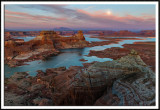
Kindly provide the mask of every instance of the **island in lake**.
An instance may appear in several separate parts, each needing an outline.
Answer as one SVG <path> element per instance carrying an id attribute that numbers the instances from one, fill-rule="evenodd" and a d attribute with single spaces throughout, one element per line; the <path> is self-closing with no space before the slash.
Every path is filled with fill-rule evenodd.
<path id="1" fill-rule="evenodd" d="M 108 29 L 73 29 L 65 27 L 59 27 L 61 28 L 35 30 L 30 31 L 10 30 L 6 29 L 4 37 L 4 82 L 4 105 L 7 106 L 155 106 L 156 101 L 155 100 L 155 62 L 155 29 L 139 29 L 139 31 L 133 31 L 129 29 L 119 29 L 121 30 Z M 87 17 L 87 21 L 90 22 L 89 19 L 93 20 L 98 19 L 97 23 L 101 23 L 98 18 L 101 17 L 107 20 L 112 18 L 114 22 L 118 23 L 122 22 L 118 25 L 127 26 L 138 26 L 131 23 L 138 20 L 138 24 L 142 18 L 140 19 L 129 16 L 125 18 L 121 18 L 118 22 L 113 19 L 118 19 L 108 11 L 106 16 L 92 15 L 92 13 L 71 9 L 65 7 L 66 11 L 60 6 L 55 5 L 51 6 L 46 5 L 42 5 L 45 9 L 51 8 L 58 11 L 60 9 L 67 13 L 74 13 L 80 21 L 78 17 Z M 46 21 L 43 19 L 51 19 L 63 21 L 67 19 L 63 18 L 58 18 L 45 16 L 45 18 L 39 15 L 30 15 L 19 12 L 12 12 L 8 7 L 8 11 L 6 8 L 6 17 L 10 18 L 9 14 L 22 16 L 25 17 L 31 17 L 33 21 L 35 18 Z M 152 19 L 146 18 L 145 19 L 149 19 L 150 24 Z M 124 23 L 123 19 L 129 21 Z M 77 24 L 73 21 L 76 28 Z M 22 19 L 17 16 L 16 17 L 18 19 Z M 115 24 L 113 22 L 109 25 Z M 78 23 L 81 22 L 77 20 Z"/>

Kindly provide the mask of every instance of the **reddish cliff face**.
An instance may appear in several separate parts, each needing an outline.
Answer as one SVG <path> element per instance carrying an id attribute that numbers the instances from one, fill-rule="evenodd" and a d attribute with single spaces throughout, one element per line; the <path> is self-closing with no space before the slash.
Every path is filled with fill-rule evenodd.
<path id="1" fill-rule="evenodd" d="M 78 33 L 70 37 L 61 37 L 63 36 L 59 37 L 55 37 L 53 38 L 55 46 L 57 49 L 73 48 L 82 48 L 88 46 L 89 42 L 86 41 L 82 31 L 78 31 Z"/>
<path id="2" fill-rule="evenodd" d="M 75 35 L 71 37 L 63 37 L 59 35 L 54 31 L 42 31 L 39 36 L 27 42 L 16 42 L 12 40 L 8 41 L 5 41 L 5 63 L 9 64 L 10 66 L 14 66 L 19 65 L 19 62 L 24 62 L 30 60 L 44 59 L 49 56 L 54 55 L 56 55 L 59 51 L 56 49 L 74 48 L 81 48 L 85 47 L 89 44 L 85 39 L 82 31 L 80 31 Z"/>
<path id="3" fill-rule="evenodd" d="M 5 47 L 12 47 L 16 46 L 16 42 L 12 40 L 8 40 L 10 41 L 5 41 Z"/>
<path id="4" fill-rule="evenodd" d="M 54 47 L 54 39 L 56 38 L 60 38 L 60 37 L 56 32 L 52 31 L 42 31 L 39 36 L 38 36 L 32 40 L 28 42 L 31 43 L 29 42 L 36 43 L 38 42 L 37 46 L 38 45 L 46 45 L 44 44 L 49 45 L 52 47 Z"/>
<path id="5" fill-rule="evenodd" d="M 83 33 L 82 31 L 78 31 L 78 33 L 72 37 L 78 38 L 76 39 L 80 40 L 85 40 L 85 36 L 84 38 Z"/>
<path id="6" fill-rule="evenodd" d="M 17 46 L 17 43 L 15 41 L 9 40 L 10 41 L 5 41 L 5 52 L 4 50 L 5 54 L 5 60 L 9 59 L 9 60 L 13 58 L 14 56 L 18 54 L 17 51 L 14 51 L 16 46 Z"/>
<path id="7" fill-rule="evenodd" d="M 70 48 L 79 48 L 87 46 L 88 42 L 86 41 L 85 40 L 85 36 L 84 38 L 83 33 L 82 31 L 78 31 L 78 33 L 70 37 L 63 37 L 57 34 L 56 32 L 52 31 L 42 31 L 40 34 L 40 36 L 38 36 L 34 39 L 29 42 L 29 43 L 31 42 L 35 44 L 35 43 L 39 43 L 36 45 L 43 45 L 45 44 L 53 47 L 57 49 Z"/>
<path id="8" fill-rule="evenodd" d="M 24 62 L 29 60 L 44 59 L 49 56 L 56 54 L 57 54 L 58 51 L 54 48 L 54 45 L 52 37 L 54 37 L 51 35 L 58 35 L 54 32 L 46 32 L 42 31 L 40 36 L 38 36 L 34 39 L 30 41 L 26 42 L 15 42 L 11 40 L 9 41 L 5 41 L 5 63 L 9 64 L 11 66 L 16 66 Z"/>

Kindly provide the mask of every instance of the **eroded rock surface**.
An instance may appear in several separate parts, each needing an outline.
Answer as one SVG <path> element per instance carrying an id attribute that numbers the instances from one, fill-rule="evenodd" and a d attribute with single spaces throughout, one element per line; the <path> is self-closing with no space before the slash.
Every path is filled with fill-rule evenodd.
<path id="1" fill-rule="evenodd" d="M 5 96 L 5 104 L 8 105 L 93 105 L 120 106 L 118 105 L 125 106 L 150 106 L 155 105 L 155 74 L 142 60 L 136 51 L 132 50 L 130 54 L 119 59 L 111 61 L 101 62 L 96 62 L 88 67 L 71 66 L 68 70 L 64 67 L 47 69 L 45 72 L 39 70 L 37 76 L 33 77 L 28 77 L 26 73 L 15 73 L 10 79 L 6 80 L 5 87 L 5 94 L 9 94 Z M 23 96 L 23 100 L 16 98 L 20 96 Z M 12 102 L 17 102 L 15 103 L 9 103 Z"/>

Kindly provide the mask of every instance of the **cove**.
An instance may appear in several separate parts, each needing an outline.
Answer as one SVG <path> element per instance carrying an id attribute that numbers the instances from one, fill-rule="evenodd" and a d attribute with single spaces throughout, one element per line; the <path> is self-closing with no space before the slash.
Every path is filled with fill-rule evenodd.
<path id="1" fill-rule="evenodd" d="M 30 65 L 24 65 L 16 67 L 12 67 L 12 68 L 7 65 L 4 65 L 4 68 L 5 78 L 9 78 L 10 76 L 14 74 L 14 72 L 28 72 L 30 76 L 34 76 L 38 73 L 35 71 L 40 70 L 44 71 L 48 68 L 55 68 L 65 66 L 67 68 L 69 68 L 71 66 L 83 66 L 83 63 L 90 63 L 94 61 L 102 62 L 107 61 L 112 61 L 112 59 L 110 58 L 99 58 L 95 56 L 85 56 L 88 55 L 90 50 L 94 50 L 96 51 L 103 50 L 108 48 L 117 47 L 123 48 L 122 44 L 133 44 L 135 42 L 146 42 L 150 41 L 155 42 L 155 38 L 144 38 L 141 40 L 125 40 L 118 42 L 120 43 L 107 45 L 99 46 L 90 47 L 75 49 L 65 49 L 59 50 L 62 52 L 56 56 L 51 56 L 53 57 L 48 58 L 48 60 L 44 61 L 38 60 L 26 63 Z M 85 35 L 86 40 L 90 42 L 95 41 L 105 41 L 97 38 L 91 38 L 90 35 Z M 84 62 L 78 60 L 83 59 L 88 60 Z M 32 38 L 34 38 L 33 36 Z"/>

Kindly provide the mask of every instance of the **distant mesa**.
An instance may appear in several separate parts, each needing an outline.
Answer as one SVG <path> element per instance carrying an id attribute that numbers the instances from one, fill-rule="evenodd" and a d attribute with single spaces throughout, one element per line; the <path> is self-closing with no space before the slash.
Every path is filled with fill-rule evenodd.
<path id="1" fill-rule="evenodd" d="M 112 30 L 83 30 L 85 34 L 97 34 L 101 36 L 105 35 L 106 36 L 110 37 L 111 36 L 115 37 L 122 36 L 120 37 L 127 36 L 142 36 L 155 37 L 155 30 L 144 30 L 135 32 L 127 30 L 114 31 Z M 39 36 L 42 31 L 13 31 L 7 30 L 9 31 L 5 31 L 5 40 L 11 39 L 9 38 L 12 37 L 17 37 L 22 36 L 20 37 L 35 36 Z M 72 36 L 76 34 L 77 32 L 77 30 L 72 29 L 64 27 L 59 27 L 61 28 L 55 28 L 53 29 L 55 33 L 56 32 L 58 35 L 67 36 Z M 45 30 L 44 32 L 46 32 Z"/>
<path id="2" fill-rule="evenodd" d="M 55 28 L 52 30 L 59 31 L 65 31 L 74 30 L 66 27 L 57 27 L 59 28 Z"/>
<path id="3" fill-rule="evenodd" d="M 116 37 L 121 36 L 121 37 L 128 36 L 145 36 L 143 37 L 147 36 L 151 36 L 154 37 L 155 35 L 155 30 L 143 30 L 138 32 L 134 32 L 127 30 L 113 31 L 109 31 L 105 30 L 107 31 L 91 31 L 88 33 L 96 33 L 102 36 L 104 35 L 107 36 L 112 36 Z"/>

